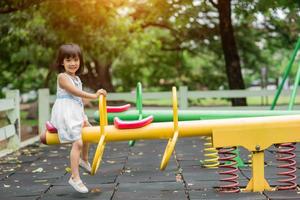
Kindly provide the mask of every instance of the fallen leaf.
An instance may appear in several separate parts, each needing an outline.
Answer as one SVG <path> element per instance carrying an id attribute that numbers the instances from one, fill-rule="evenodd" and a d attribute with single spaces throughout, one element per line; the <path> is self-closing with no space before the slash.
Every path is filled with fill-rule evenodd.
<path id="1" fill-rule="evenodd" d="M 40 167 L 32 171 L 32 173 L 38 173 L 43 172 L 43 168 Z"/>
<path id="2" fill-rule="evenodd" d="M 93 188 L 89 191 L 92 193 L 97 193 L 101 192 L 101 189 L 99 188 Z"/>
<path id="3" fill-rule="evenodd" d="M 15 170 L 12 168 L 10 169 L 2 170 L 5 172 L 10 172 Z"/>
<path id="4" fill-rule="evenodd" d="M 42 180 L 34 180 L 34 182 L 39 183 L 43 183 L 49 181 L 45 179 L 40 179 Z"/>
<path id="5" fill-rule="evenodd" d="M 181 174 L 177 174 L 176 177 L 176 182 L 183 182 Z"/>
<path id="6" fill-rule="evenodd" d="M 69 174 L 71 172 L 71 168 L 70 167 L 66 167 L 65 169 Z"/>

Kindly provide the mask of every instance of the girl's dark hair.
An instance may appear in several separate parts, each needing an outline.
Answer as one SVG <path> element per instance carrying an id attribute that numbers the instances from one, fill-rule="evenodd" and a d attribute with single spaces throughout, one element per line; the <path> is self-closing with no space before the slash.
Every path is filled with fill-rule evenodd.
<path id="1" fill-rule="evenodd" d="M 72 43 L 70 44 L 65 44 L 61 45 L 58 51 L 56 60 L 54 64 L 54 68 L 58 70 L 59 74 L 60 73 L 65 71 L 63 64 L 63 60 L 66 58 L 79 57 L 80 61 L 80 65 L 78 70 L 76 71 L 76 75 L 78 75 L 82 73 L 84 69 L 84 62 L 80 47 L 76 44 L 72 44 Z"/>

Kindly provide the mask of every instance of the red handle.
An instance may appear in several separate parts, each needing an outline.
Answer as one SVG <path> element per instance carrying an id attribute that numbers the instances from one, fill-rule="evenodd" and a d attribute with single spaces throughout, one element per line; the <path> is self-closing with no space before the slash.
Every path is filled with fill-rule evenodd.
<path id="1" fill-rule="evenodd" d="M 126 104 L 122 106 L 107 106 L 107 112 L 110 113 L 119 112 L 123 112 L 129 109 L 131 105 L 130 104 Z"/>
<path id="2" fill-rule="evenodd" d="M 51 133 L 57 133 L 57 129 L 52 125 L 54 124 L 51 124 L 48 120 L 46 123 L 46 129 Z"/>
<path id="3" fill-rule="evenodd" d="M 145 118 L 140 120 L 130 121 L 123 121 L 117 117 L 114 118 L 114 126 L 119 129 L 131 129 L 140 128 L 145 126 L 149 124 L 153 121 L 153 116 L 151 115 Z"/>

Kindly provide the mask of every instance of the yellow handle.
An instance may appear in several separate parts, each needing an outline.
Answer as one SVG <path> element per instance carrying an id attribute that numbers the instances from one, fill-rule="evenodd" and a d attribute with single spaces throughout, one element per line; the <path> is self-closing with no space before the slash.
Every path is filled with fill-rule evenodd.
<path id="1" fill-rule="evenodd" d="M 169 139 L 169 140 L 164 153 L 160 167 L 160 170 L 164 170 L 168 164 L 170 158 L 174 150 L 178 137 L 179 133 L 178 128 L 178 108 L 176 87 L 174 87 L 172 88 L 173 112 L 174 132 L 173 137 Z"/>
<path id="2" fill-rule="evenodd" d="M 92 165 L 91 174 L 91 175 L 95 175 L 95 174 L 97 171 L 100 165 L 100 162 L 102 159 L 103 154 L 106 143 L 105 140 L 105 135 L 102 135 L 100 139 L 96 150 L 95 153 Z"/>
<path id="3" fill-rule="evenodd" d="M 93 160 L 92 166 L 91 175 L 94 175 L 97 171 L 100 165 L 100 160 L 101 162 L 102 158 L 106 143 L 105 140 L 106 135 L 105 132 L 105 127 L 108 123 L 107 114 L 106 102 L 106 98 L 104 95 L 100 95 L 99 98 L 99 110 L 100 118 L 98 119 L 102 119 L 100 121 L 100 135 L 101 133 L 100 139 L 97 146 Z"/>
<path id="4" fill-rule="evenodd" d="M 99 119 L 102 119 L 98 121 L 100 121 L 101 132 L 103 127 L 104 128 L 108 123 L 107 114 L 106 98 L 104 95 L 100 95 L 99 98 L 99 113 L 101 118 Z"/>

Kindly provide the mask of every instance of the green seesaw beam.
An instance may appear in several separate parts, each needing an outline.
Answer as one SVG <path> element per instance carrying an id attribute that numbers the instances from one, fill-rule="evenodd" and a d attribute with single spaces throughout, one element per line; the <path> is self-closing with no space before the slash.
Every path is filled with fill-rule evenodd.
<path id="1" fill-rule="evenodd" d="M 289 111 L 271 110 L 273 111 L 267 110 L 259 110 L 247 111 L 243 110 L 239 111 L 221 110 L 216 111 L 186 110 L 179 110 L 178 113 L 178 120 L 181 121 L 203 120 L 212 119 L 221 119 L 234 118 L 255 117 L 272 116 L 295 115 L 299 115 L 300 111 Z M 159 110 L 161 109 L 153 110 L 148 110 L 144 109 L 142 114 L 143 118 L 145 118 L 151 115 L 154 117 L 154 122 L 168 122 L 173 120 L 173 115 L 172 111 L 168 110 Z M 136 110 L 127 110 L 127 111 L 115 113 L 108 113 L 108 122 L 113 122 L 114 118 L 118 117 L 122 120 L 139 120 L 139 112 Z M 94 115 L 94 119 L 99 122 L 99 114 L 97 110 Z"/>

